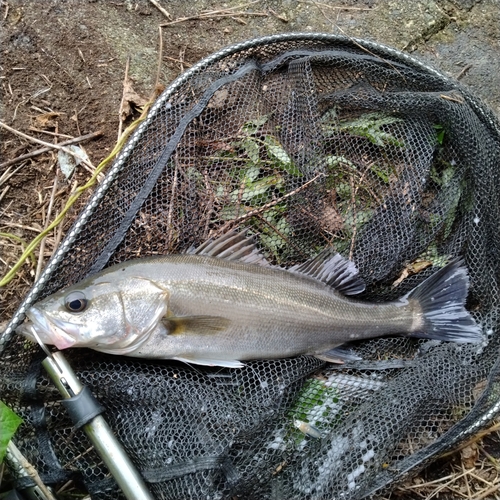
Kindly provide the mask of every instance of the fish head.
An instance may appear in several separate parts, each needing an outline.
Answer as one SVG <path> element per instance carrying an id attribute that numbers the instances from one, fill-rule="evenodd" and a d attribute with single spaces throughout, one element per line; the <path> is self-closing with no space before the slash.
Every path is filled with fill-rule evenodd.
<path id="1" fill-rule="evenodd" d="M 168 299 L 168 292 L 160 288 L 150 280 L 134 277 L 116 280 L 109 276 L 85 281 L 49 296 L 28 309 L 26 313 L 27 321 L 17 330 L 32 340 L 36 341 L 33 330 L 43 343 L 54 345 L 61 350 L 70 347 L 88 347 L 107 352 L 124 353 L 134 349 L 146 339 L 167 311 Z"/>

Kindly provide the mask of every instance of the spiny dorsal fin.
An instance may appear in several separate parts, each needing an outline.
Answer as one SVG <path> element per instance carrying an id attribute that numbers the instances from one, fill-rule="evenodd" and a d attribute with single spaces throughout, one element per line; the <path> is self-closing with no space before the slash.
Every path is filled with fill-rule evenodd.
<path id="1" fill-rule="evenodd" d="M 319 280 L 334 288 L 339 292 L 345 295 L 353 295 L 358 294 L 365 290 L 365 284 L 362 279 L 358 276 L 358 271 L 353 262 L 343 257 L 337 253 L 333 253 L 333 249 L 327 248 L 321 252 L 315 257 L 299 265 L 294 266 L 288 271 L 304 274 Z"/>
<path id="2" fill-rule="evenodd" d="M 268 262 L 256 246 L 253 237 L 249 237 L 243 232 L 239 232 L 233 230 L 215 239 L 209 239 L 197 248 L 190 248 L 187 253 L 194 255 L 206 255 L 223 259 L 230 261 L 239 261 L 247 263 L 256 264 L 263 266 L 269 266 Z"/>

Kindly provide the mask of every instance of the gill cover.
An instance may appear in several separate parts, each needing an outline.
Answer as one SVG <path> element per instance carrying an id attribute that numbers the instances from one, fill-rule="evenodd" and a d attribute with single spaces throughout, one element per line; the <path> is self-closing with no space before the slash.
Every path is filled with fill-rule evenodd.
<path id="1" fill-rule="evenodd" d="M 138 277 L 130 277 L 124 281 L 117 294 L 120 305 L 122 320 L 122 331 L 112 336 L 103 337 L 104 342 L 95 347 L 100 352 L 110 352 L 114 354 L 126 354 L 136 349 L 150 338 L 149 337 L 161 320 L 167 314 L 168 306 L 169 292 L 150 279 Z"/>

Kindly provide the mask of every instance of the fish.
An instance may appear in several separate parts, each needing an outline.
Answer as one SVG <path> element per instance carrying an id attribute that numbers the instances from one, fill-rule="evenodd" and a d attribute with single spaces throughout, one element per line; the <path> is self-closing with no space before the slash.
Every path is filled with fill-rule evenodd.
<path id="1" fill-rule="evenodd" d="M 140 258 L 116 264 L 75 284 L 44 298 L 28 309 L 26 321 L 18 328 L 18 333 L 61 349 L 85 347 L 106 353 L 140 358 L 177 360 L 192 364 L 238 368 L 247 360 L 287 358 L 305 354 L 329 361 L 339 360 L 338 347 L 349 342 L 393 335 L 466 343 L 482 342 L 481 329 L 465 308 L 469 282 L 467 270 L 460 258 L 455 258 L 398 300 L 387 302 L 362 301 L 355 297 L 366 288 L 354 263 L 328 247 L 313 258 L 287 269 L 271 265 L 257 247 L 256 237 L 233 230 L 184 253 Z"/>

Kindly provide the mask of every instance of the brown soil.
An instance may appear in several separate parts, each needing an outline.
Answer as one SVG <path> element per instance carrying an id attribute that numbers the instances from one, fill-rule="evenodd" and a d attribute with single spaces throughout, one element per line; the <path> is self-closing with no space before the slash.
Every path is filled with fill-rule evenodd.
<path id="1" fill-rule="evenodd" d="M 443 2 L 450 11 L 449 18 L 463 21 L 463 25 L 450 23 L 439 33 L 411 32 L 419 22 L 405 24 L 405 40 L 393 40 L 396 31 L 390 22 L 402 26 L 400 21 L 383 13 L 385 1 L 343 2 L 359 10 L 334 11 L 314 9 L 313 2 L 299 2 L 292 12 L 291 2 L 266 2 L 252 6 L 254 12 L 266 12 L 267 17 L 237 16 L 233 18 L 197 20 L 176 24 L 163 29 L 163 55 L 159 80 L 157 76 L 159 38 L 158 25 L 167 19 L 148 1 L 49 0 L 42 2 L 23 0 L 2 0 L 0 7 L 1 33 L 0 83 L 2 91 L 0 120 L 15 129 L 47 142 L 57 142 L 99 131 L 100 137 L 82 144 L 94 166 L 109 155 L 117 140 L 120 106 L 126 62 L 130 54 L 130 73 L 135 91 L 147 100 L 191 64 L 225 45 L 257 36 L 282 31 L 332 31 L 331 18 L 353 35 L 370 37 L 401 48 L 411 43 L 422 50 L 423 56 L 439 66 L 439 51 L 446 55 L 441 64 L 458 74 L 469 63 L 476 64 L 475 53 L 458 65 L 459 56 L 450 53 L 445 36 L 453 37 L 453 30 L 458 26 L 457 44 L 472 50 L 465 28 L 468 21 L 478 40 L 489 30 L 497 37 L 494 8 L 485 3 L 485 13 L 493 12 L 491 20 L 486 22 L 478 15 L 482 9 L 468 6 L 479 2 Z M 0 127 L 0 279 L 17 262 L 24 249 L 18 238 L 28 243 L 46 227 L 61 210 L 72 191 L 90 178 L 91 173 L 80 165 L 68 181 L 59 170 L 56 152 L 48 152 L 6 167 L 5 162 L 41 147 Z M 39 259 L 45 264 L 90 192 L 75 204 L 63 224 L 48 235 L 42 250 L 38 247 L 9 284 L 0 290 L 0 332 L 34 281 Z M 389 498 L 459 498 L 448 488 L 436 493 L 436 485 L 424 483 L 462 470 L 461 454 L 432 467 L 409 484 L 410 488 L 396 491 Z M 469 478 L 470 483 L 454 484 L 464 498 L 500 498 L 493 486 L 498 485 L 498 461 L 488 467 L 488 476 L 483 482 Z M 195 14 L 207 8 L 220 8 L 218 1 L 199 1 L 193 2 L 162 2 L 174 19 Z M 497 431 L 484 441 L 474 462 L 477 476 L 488 464 L 488 456 L 498 457 L 500 440 Z M 492 69 L 483 96 L 498 110 L 498 72 Z M 477 42 L 483 70 L 499 63 L 490 46 Z M 124 127 L 140 113 L 132 102 L 132 111 L 126 118 Z M 401 2 L 416 16 L 419 11 L 411 2 Z M 379 10 L 372 16 L 374 29 L 369 23 L 370 9 L 375 6 Z M 474 67 L 465 75 L 474 83 Z M 237 5 L 243 3 L 227 1 L 219 4 Z M 470 21 L 465 17 L 470 10 Z"/>

